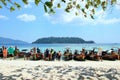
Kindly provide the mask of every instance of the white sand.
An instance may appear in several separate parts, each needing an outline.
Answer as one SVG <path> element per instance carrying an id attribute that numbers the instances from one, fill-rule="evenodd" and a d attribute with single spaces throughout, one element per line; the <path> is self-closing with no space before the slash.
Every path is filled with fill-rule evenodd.
<path id="1" fill-rule="evenodd" d="M 54 61 L 35 61 L 13 60 L 0 60 L 0 80 L 111 80 L 120 80 L 120 61 L 87 61 Z"/>

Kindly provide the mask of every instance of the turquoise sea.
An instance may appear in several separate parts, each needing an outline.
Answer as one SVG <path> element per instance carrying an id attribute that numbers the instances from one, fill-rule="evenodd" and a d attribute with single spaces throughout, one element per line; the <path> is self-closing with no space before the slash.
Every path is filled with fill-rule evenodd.
<path id="1" fill-rule="evenodd" d="M 110 50 L 112 48 L 116 49 L 120 48 L 120 43 L 113 43 L 109 44 L 26 44 L 22 45 L 24 44 L 21 44 L 17 45 L 19 44 L 15 45 L 3 45 L 6 46 L 8 49 L 8 47 L 13 46 L 17 46 L 20 50 L 25 49 L 29 49 L 29 50 L 34 47 L 36 47 L 40 48 L 42 52 L 46 51 L 44 50 L 48 48 L 49 49 L 53 48 L 55 51 L 62 51 L 62 52 L 67 48 L 69 48 L 73 51 L 77 49 L 78 50 L 82 50 L 82 48 L 85 48 L 86 50 L 90 50 L 94 48 L 102 48 L 104 50 Z M 0 45 L 1 48 L 3 46 L 1 45 Z"/>

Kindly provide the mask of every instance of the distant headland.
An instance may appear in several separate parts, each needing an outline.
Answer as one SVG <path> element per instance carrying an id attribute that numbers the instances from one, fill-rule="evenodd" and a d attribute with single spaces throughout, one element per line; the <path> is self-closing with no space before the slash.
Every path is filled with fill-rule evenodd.
<path id="1" fill-rule="evenodd" d="M 30 44 L 24 41 L 11 39 L 9 38 L 0 37 L 0 45 L 9 45 L 7 44 L 11 45 L 22 44 Z"/>
<path id="2" fill-rule="evenodd" d="M 90 43 L 91 44 L 96 42 L 92 41 L 85 41 L 84 39 L 76 37 L 48 37 L 44 38 L 40 38 L 33 42 L 31 43 L 34 44 L 49 44 L 62 43 L 66 43 L 75 44 L 73 43 L 79 44 Z"/>

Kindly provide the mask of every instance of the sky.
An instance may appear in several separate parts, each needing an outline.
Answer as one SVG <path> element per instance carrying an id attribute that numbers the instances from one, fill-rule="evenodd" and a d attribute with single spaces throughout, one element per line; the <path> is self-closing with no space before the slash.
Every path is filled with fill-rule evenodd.
<path id="1" fill-rule="evenodd" d="M 51 15 L 48 14 L 44 12 L 44 9 L 42 4 L 39 4 L 39 6 L 36 6 L 33 1 L 35 0 L 29 0 L 29 4 L 27 5 L 25 5 L 19 0 L 19 4 L 20 3 L 22 7 L 19 11 L 17 8 L 14 12 L 10 12 L 7 8 L 3 7 L 5 8 L 0 9 L 0 37 L 10 38 L 12 39 L 25 41 L 30 43 L 38 39 L 38 38 L 49 37 L 79 37 L 84 39 L 85 40 L 92 40 L 96 42 L 97 43 L 120 43 L 120 5 L 116 5 L 112 8 L 108 8 L 106 11 L 98 10 L 96 11 L 95 18 L 94 20 L 88 17 L 89 18 L 85 18 L 82 16 L 81 15 L 77 16 L 74 13 L 74 11 L 70 13 L 69 14 L 64 11 L 63 6 L 61 9 L 57 9 L 55 14 Z M 120 3 L 119 1 L 118 3 Z"/>

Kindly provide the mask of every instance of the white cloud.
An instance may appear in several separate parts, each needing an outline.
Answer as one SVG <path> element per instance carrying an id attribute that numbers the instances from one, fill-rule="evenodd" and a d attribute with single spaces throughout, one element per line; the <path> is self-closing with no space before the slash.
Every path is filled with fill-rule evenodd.
<path id="1" fill-rule="evenodd" d="M 35 15 L 23 14 L 16 17 L 22 21 L 28 22 L 35 21 L 36 20 L 36 16 Z"/>
<path id="2" fill-rule="evenodd" d="M 101 19 L 96 21 L 97 24 L 101 24 L 99 23 L 104 24 L 109 24 L 120 23 L 120 18 L 113 18 L 109 19 Z"/>
<path id="3" fill-rule="evenodd" d="M 29 4 L 30 3 L 34 2 L 34 0 L 28 0 Z"/>
<path id="4" fill-rule="evenodd" d="M 30 4 L 24 5 L 24 8 L 32 8 L 32 4 L 30 3 L 34 3 L 34 0 L 28 0 L 28 3 Z"/>
<path id="5" fill-rule="evenodd" d="M 5 20 L 9 18 L 3 15 L 0 15 L 0 19 L 4 19 Z"/>
<path id="6" fill-rule="evenodd" d="M 120 5 L 116 5 L 116 9 L 119 10 L 120 10 Z"/>
<path id="7" fill-rule="evenodd" d="M 108 18 L 109 14 L 110 14 L 108 10 L 108 12 L 106 11 L 100 10 L 102 11 L 96 11 L 96 13 L 97 19 L 96 19 L 93 21 L 95 25 L 96 24 L 110 24 L 119 23 L 120 22 L 120 18 L 118 17 L 119 18 L 113 17 Z"/>
<path id="8" fill-rule="evenodd" d="M 24 5 L 24 8 L 32 8 L 32 5 L 30 4 L 26 4 L 28 5 Z"/>
<path id="9" fill-rule="evenodd" d="M 90 18 L 90 16 L 86 18 L 85 18 L 81 12 L 82 11 L 78 12 L 81 14 L 78 16 L 75 15 L 76 10 L 73 9 L 70 13 L 66 13 L 64 10 L 66 6 L 64 4 L 60 6 L 62 7 L 61 8 L 56 10 L 56 13 L 54 15 L 44 14 L 45 17 L 50 21 L 51 21 L 52 25 L 53 24 L 61 23 L 59 24 L 73 23 L 74 25 L 74 23 L 79 25 L 90 24 L 96 25 L 97 23 L 97 25 L 100 24 L 110 24 L 119 23 L 120 21 L 120 17 L 116 17 L 113 15 L 109 15 L 111 14 L 110 11 L 112 11 L 108 9 L 105 11 L 98 9 L 95 13 L 95 19 L 94 20 Z M 77 0 L 79 4 L 80 3 L 81 5 L 83 5 L 86 3 L 81 3 L 78 1 L 80 0 Z M 118 4 L 117 9 L 120 9 L 120 5 L 119 6 Z M 88 11 L 85 11 L 89 13 L 90 13 L 89 9 Z M 120 0 L 116 0 L 119 1 L 120 4 Z M 54 3 L 54 4 L 55 5 L 57 2 Z"/>
<path id="10" fill-rule="evenodd" d="M 115 5 L 116 9 L 120 10 L 120 0 L 117 0 L 117 4 Z"/>
<path id="11" fill-rule="evenodd" d="M 62 18 L 62 20 L 65 22 L 72 22 L 75 18 L 76 20 L 77 16 L 70 14 L 65 14 L 67 15 L 62 15 L 63 20 Z"/>
<path id="12" fill-rule="evenodd" d="M 59 10 L 62 12 L 58 12 L 54 15 L 52 15 L 52 16 L 47 14 L 46 16 L 46 14 L 44 15 L 50 22 L 51 20 L 51 23 L 55 24 L 58 23 L 62 24 L 61 23 L 63 24 L 64 22 L 64 24 L 69 23 L 74 23 L 79 25 L 90 24 L 96 25 L 97 24 L 109 24 L 120 23 L 120 18 L 112 17 L 108 18 L 108 13 L 103 11 L 104 10 L 98 11 L 96 11 L 96 16 L 95 14 L 96 18 L 94 20 L 89 17 L 87 18 L 83 18 L 85 17 L 80 14 L 79 16 L 76 16 L 74 11 L 70 13 L 66 13 L 66 12 Z"/>

